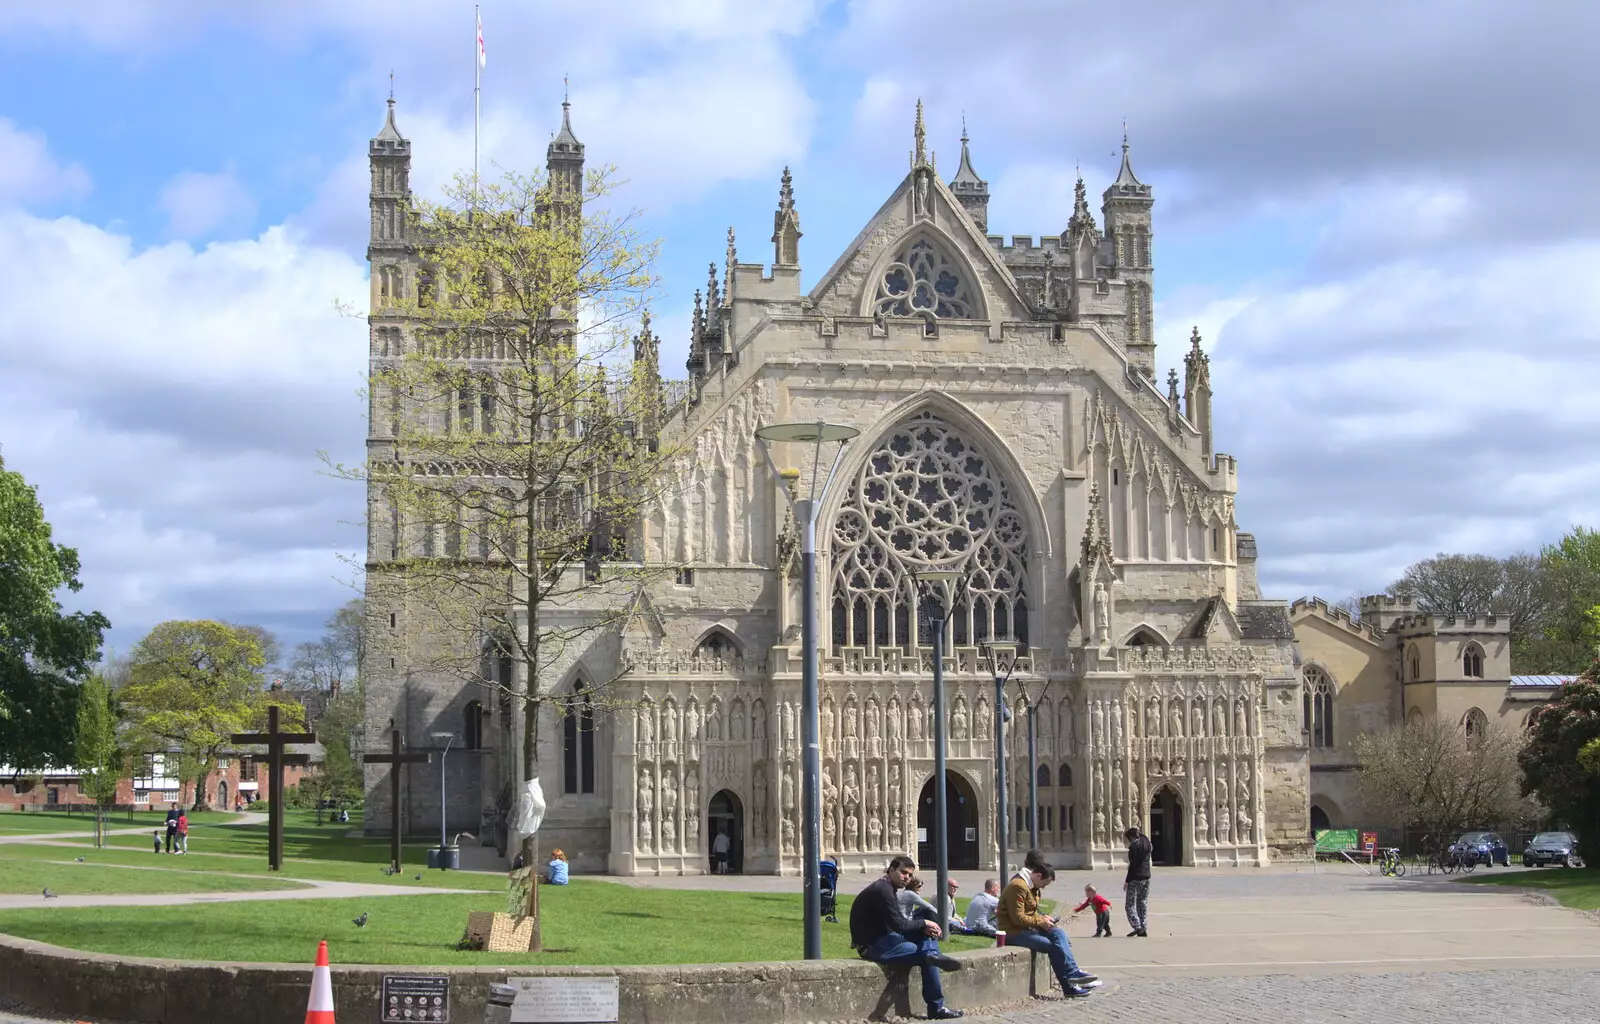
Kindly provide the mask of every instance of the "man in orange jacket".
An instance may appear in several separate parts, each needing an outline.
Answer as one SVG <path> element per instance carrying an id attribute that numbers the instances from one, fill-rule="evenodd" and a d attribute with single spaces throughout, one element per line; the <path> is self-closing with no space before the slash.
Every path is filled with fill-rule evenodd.
<path id="1" fill-rule="evenodd" d="M 1074 959 L 1068 938 L 1055 917 L 1043 915 L 1038 910 L 1042 889 L 1055 879 L 1055 871 L 1049 863 L 1041 863 L 1038 867 L 1028 866 L 1026 880 L 1021 876 L 1013 878 L 1002 894 L 997 914 L 997 926 L 1006 936 L 1006 944 L 1046 953 L 1064 993 L 1068 998 L 1089 996 L 1089 987 L 1099 983 L 1096 976 L 1081 969 Z"/>

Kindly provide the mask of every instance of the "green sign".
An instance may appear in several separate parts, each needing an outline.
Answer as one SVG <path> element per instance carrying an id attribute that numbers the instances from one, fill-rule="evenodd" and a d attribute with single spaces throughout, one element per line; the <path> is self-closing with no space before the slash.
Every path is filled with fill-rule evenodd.
<path id="1" fill-rule="evenodd" d="M 1359 831 L 1354 829 L 1328 829 L 1317 831 L 1315 839 L 1315 845 L 1318 852 L 1335 852 L 1343 850 L 1359 849 Z"/>

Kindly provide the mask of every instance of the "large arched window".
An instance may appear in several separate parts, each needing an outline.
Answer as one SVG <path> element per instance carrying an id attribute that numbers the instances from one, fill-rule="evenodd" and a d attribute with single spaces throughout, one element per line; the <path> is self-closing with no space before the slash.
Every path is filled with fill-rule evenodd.
<path id="1" fill-rule="evenodd" d="M 834 523 L 831 634 L 834 647 L 909 648 L 918 645 L 913 571 L 932 568 L 970 573 L 958 596 L 947 635 L 953 647 L 975 644 L 991 639 L 1008 639 L 1027 645 L 1026 532 L 1021 514 L 989 454 L 930 411 L 916 415 L 886 437 L 861 468 Z"/>
<path id="2" fill-rule="evenodd" d="M 729 661 L 737 657 L 741 652 L 736 640 L 722 629 L 716 628 L 711 631 L 700 641 L 695 650 L 695 657 L 706 660 Z"/>
<path id="3" fill-rule="evenodd" d="M 1408 647 L 1407 654 L 1407 679 L 1414 681 L 1420 679 L 1422 673 L 1420 652 L 1417 645 L 1413 644 Z"/>
<path id="4" fill-rule="evenodd" d="M 1473 707 L 1463 716 L 1462 725 L 1463 731 L 1469 740 L 1480 740 L 1485 734 L 1488 726 L 1486 714 L 1478 708 Z"/>
<path id="5" fill-rule="evenodd" d="M 1334 685 L 1325 671 L 1313 666 L 1307 666 L 1303 671 L 1303 697 L 1304 727 L 1308 731 L 1311 746 L 1315 748 L 1326 748 L 1334 746 Z"/>
<path id="6" fill-rule="evenodd" d="M 563 792 L 569 794 L 591 794 L 595 792 L 594 712 L 587 685 L 580 679 L 574 687 L 573 695 L 563 703 Z"/>
<path id="7" fill-rule="evenodd" d="M 1070 765 L 1064 763 L 1060 765 L 1058 773 L 1058 786 L 1062 788 L 1069 788 L 1073 785 Z"/>
<path id="8" fill-rule="evenodd" d="M 469 750 L 478 750 L 483 748 L 483 726 L 484 710 L 481 702 L 474 700 L 468 703 L 463 710 L 463 748 Z"/>
<path id="9" fill-rule="evenodd" d="M 977 315 L 973 288 L 969 285 L 960 263 L 952 259 L 927 239 L 911 241 L 899 251 L 878 282 L 874 310 L 876 315 L 906 317 L 917 316 L 930 320 L 951 318 L 970 319 Z"/>
<path id="10" fill-rule="evenodd" d="M 1463 676 L 1471 678 L 1482 678 L 1484 673 L 1484 654 L 1482 649 L 1476 642 L 1469 642 L 1463 650 L 1462 658 L 1463 666 Z"/>

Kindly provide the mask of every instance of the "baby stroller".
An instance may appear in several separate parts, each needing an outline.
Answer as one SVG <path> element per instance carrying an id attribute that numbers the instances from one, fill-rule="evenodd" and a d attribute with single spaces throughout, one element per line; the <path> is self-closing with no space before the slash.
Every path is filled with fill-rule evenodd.
<path id="1" fill-rule="evenodd" d="M 837 913 L 837 888 L 839 868 L 837 864 L 831 860 L 822 860 L 819 867 L 821 910 L 824 920 L 831 923 L 838 923 Z"/>

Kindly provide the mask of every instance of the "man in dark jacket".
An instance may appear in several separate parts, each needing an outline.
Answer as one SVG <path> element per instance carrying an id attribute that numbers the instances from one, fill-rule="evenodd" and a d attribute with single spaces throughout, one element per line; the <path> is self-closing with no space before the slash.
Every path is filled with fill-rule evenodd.
<path id="1" fill-rule="evenodd" d="M 1137 827 L 1130 827 L 1124 832 L 1128 845 L 1128 867 L 1124 882 L 1126 915 L 1133 930 L 1129 932 L 1129 937 L 1147 937 L 1147 903 L 1151 877 L 1151 861 L 1153 849 L 1151 842 Z"/>
<path id="2" fill-rule="evenodd" d="M 165 829 L 166 853 L 173 853 L 178 844 L 178 821 L 180 814 L 179 809 L 175 803 L 168 811 L 165 822 Z"/>
<path id="3" fill-rule="evenodd" d="M 962 962 L 940 952 L 937 942 L 942 933 L 939 923 L 931 920 L 913 922 L 905 917 L 898 900 L 898 890 L 905 888 L 914 873 L 914 862 L 903 854 L 892 859 L 884 876 L 867 886 L 856 898 L 851 907 L 850 928 L 852 945 L 863 959 L 882 964 L 920 967 L 923 997 L 928 1007 L 928 1018 L 934 1020 L 957 1019 L 963 1012 L 945 1007 L 939 969 L 960 970 Z"/>

